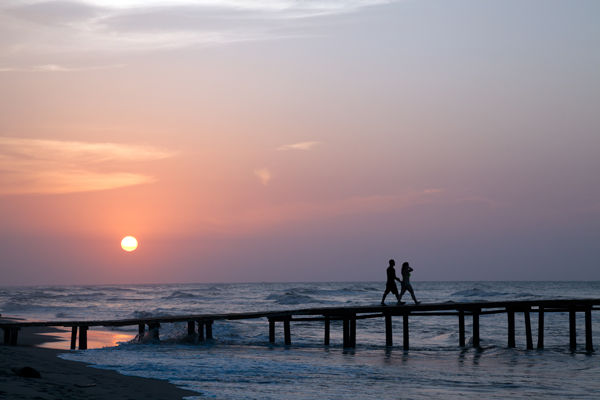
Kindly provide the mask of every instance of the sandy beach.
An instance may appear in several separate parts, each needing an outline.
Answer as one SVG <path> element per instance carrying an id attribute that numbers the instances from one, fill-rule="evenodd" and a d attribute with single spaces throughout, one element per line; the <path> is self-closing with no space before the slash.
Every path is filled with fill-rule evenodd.
<path id="1" fill-rule="evenodd" d="M 41 334 L 58 333 L 52 328 L 26 328 L 19 333 L 19 346 L 0 345 L 0 399 L 30 399 L 67 400 L 71 399 L 126 400 L 149 399 L 181 399 L 191 396 L 199 396 L 199 393 L 183 390 L 165 381 L 135 377 L 124 376 L 116 372 L 93 368 L 84 363 L 63 360 L 57 357 L 58 354 L 71 351 L 34 347 L 53 339 Z M 33 367 L 41 374 L 41 378 L 27 378 L 16 375 L 11 368 Z"/>

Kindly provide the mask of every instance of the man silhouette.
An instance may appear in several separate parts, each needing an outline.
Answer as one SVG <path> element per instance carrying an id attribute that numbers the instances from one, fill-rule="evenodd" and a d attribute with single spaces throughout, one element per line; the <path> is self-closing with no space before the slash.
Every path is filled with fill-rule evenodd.
<path id="1" fill-rule="evenodd" d="M 395 266 L 395 262 L 392 258 L 389 262 L 389 266 L 386 271 L 387 273 L 387 278 L 386 287 L 381 303 L 382 306 L 387 306 L 384 302 L 387 295 L 391 292 L 396 296 L 397 300 L 397 305 L 406 304 L 400 301 L 399 293 L 395 281 L 401 282 L 399 278 L 397 278 L 394 266 Z"/>

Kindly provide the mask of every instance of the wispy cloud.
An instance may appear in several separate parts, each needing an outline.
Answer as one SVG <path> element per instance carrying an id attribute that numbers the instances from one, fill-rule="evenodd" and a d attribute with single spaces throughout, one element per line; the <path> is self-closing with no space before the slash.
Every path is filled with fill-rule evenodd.
<path id="1" fill-rule="evenodd" d="M 261 169 L 256 169 L 255 168 L 254 173 L 258 178 L 263 185 L 267 185 L 270 180 L 271 180 L 272 176 L 271 172 L 266 168 L 259 168 Z"/>
<path id="2" fill-rule="evenodd" d="M 15 194 L 68 193 L 111 189 L 153 182 L 156 178 L 146 175 L 127 172 L 112 172 L 116 168 L 128 168 L 126 163 L 157 160 L 171 157 L 176 153 L 166 150 L 143 146 L 126 145 L 111 143 L 91 143 L 67 141 L 24 139 L 0 137 L 0 195 Z"/>
<path id="3" fill-rule="evenodd" d="M 277 150 L 281 151 L 292 150 L 310 150 L 315 146 L 319 144 L 321 142 L 314 141 L 310 141 L 308 142 L 303 142 L 292 144 L 284 145 L 276 149 Z"/>
<path id="4" fill-rule="evenodd" d="M 40 65 L 28 67 L 0 67 L 0 72 L 70 72 L 85 71 L 100 70 L 117 68 L 121 68 L 125 66 L 125 64 L 120 64 L 99 66 L 81 67 L 72 67 L 55 64 L 43 64 L 45 65 Z"/>
<path id="5" fill-rule="evenodd" d="M 365 7 L 394 2 L 398 0 L 83 0 L 66 2 L 41 0 L 13 0 L 0 3 L 0 50 L 4 55 L 27 54 L 55 54 L 59 52 L 96 52 L 145 51 L 178 48 L 206 44 L 218 44 L 254 40 L 263 40 L 311 34 L 302 21 L 321 16 L 355 12 Z"/>

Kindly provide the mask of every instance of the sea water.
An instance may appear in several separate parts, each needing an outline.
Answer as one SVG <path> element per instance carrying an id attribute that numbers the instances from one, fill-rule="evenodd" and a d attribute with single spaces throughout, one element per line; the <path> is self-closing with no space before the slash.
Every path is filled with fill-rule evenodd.
<path id="1" fill-rule="evenodd" d="M 214 341 L 196 342 L 187 341 L 187 323 L 162 324 L 159 341 L 125 341 L 116 346 L 64 353 L 61 358 L 90 363 L 99 368 L 116 370 L 123 374 L 168 380 L 181 387 L 198 392 L 198 398 L 239 399 L 505 399 L 598 399 L 600 395 L 600 354 L 586 352 L 583 312 L 577 315 L 577 350 L 569 350 L 569 319 L 567 313 L 546 313 L 545 318 L 545 349 L 526 351 L 523 314 L 516 314 L 517 348 L 507 349 L 507 319 L 505 314 L 480 316 L 481 348 L 458 347 L 458 318 L 454 316 L 410 317 L 410 351 L 402 350 L 402 318 L 394 317 L 394 347 L 385 346 L 385 324 L 382 318 L 357 320 L 356 349 L 342 349 L 342 327 L 339 321 L 332 321 L 330 346 L 323 346 L 323 321 L 291 322 L 292 346 L 284 346 L 282 323 L 276 325 L 276 343 L 268 343 L 268 320 L 215 321 L 213 328 Z M 385 282 L 340 283 L 266 283 L 8 287 L 0 288 L 0 313 L 32 320 L 94 320 L 196 314 L 286 310 L 302 308 L 378 305 L 385 288 Z M 416 296 L 423 303 L 588 298 L 600 298 L 600 282 L 413 282 Z M 600 314 L 593 312 L 593 332 L 596 343 L 600 342 Z M 135 327 L 119 328 L 134 337 L 137 331 Z M 533 332 L 537 332 L 536 312 L 531 317 Z M 471 321 L 466 317 L 466 333 L 470 337 Z M 395 304 L 394 295 L 388 295 L 387 304 Z M 402 300 L 412 301 L 408 295 Z"/>

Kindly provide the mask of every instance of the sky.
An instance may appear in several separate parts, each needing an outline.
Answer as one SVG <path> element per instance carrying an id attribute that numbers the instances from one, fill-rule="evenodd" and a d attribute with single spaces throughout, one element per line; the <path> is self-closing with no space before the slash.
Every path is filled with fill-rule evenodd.
<path id="1" fill-rule="evenodd" d="M 411 262 L 413 281 L 600 280 L 600 1 L 468 0 L 3 0 L 0 4 L 0 286 L 35 285 L 236 282 L 383 281 L 389 259 Z M 120 248 L 122 237 L 135 236 L 140 246 L 129 253 Z"/>

